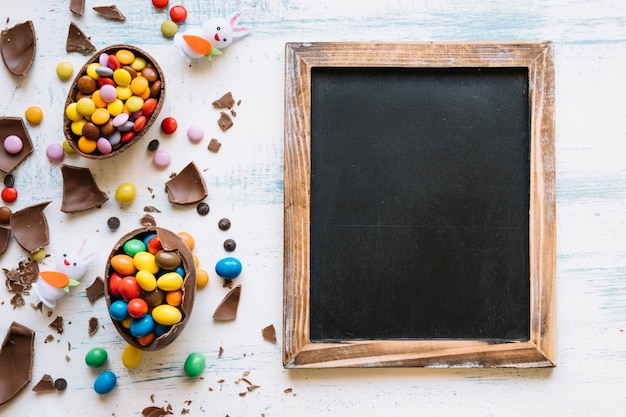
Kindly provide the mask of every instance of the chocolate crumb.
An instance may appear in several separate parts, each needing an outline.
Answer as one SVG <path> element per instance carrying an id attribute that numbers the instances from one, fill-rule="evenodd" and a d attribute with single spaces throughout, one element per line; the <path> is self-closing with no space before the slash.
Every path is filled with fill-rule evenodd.
<path id="1" fill-rule="evenodd" d="M 153 216 L 149 215 L 151 214 L 146 214 L 141 218 L 140 223 L 145 227 L 157 226 L 156 225 L 156 221 Z"/>
<path id="2" fill-rule="evenodd" d="M 158 407 L 154 406 L 150 406 L 145 408 L 142 410 L 142 415 L 145 417 L 160 417 L 173 414 L 173 413 L 169 407 L 171 407 L 172 406 L 168 406 L 168 408 Z"/>
<path id="3" fill-rule="evenodd" d="M 99 323 L 98 318 L 94 317 L 91 317 L 89 320 L 88 331 L 89 336 L 90 336 L 94 335 L 97 331 L 99 326 Z"/>
<path id="4" fill-rule="evenodd" d="M 144 208 L 144 212 L 152 212 L 161 213 L 161 211 L 157 208 L 153 206 L 145 206 Z"/>
<path id="5" fill-rule="evenodd" d="M 49 343 L 55 340 L 54 336 L 50 334 L 48 335 L 47 335 L 44 341 L 44 343 Z"/>
<path id="6" fill-rule="evenodd" d="M 67 362 L 69 362 L 71 358 L 69 355 L 65 355 L 65 358 Z"/>
<path id="7" fill-rule="evenodd" d="M 234 109 L 230 109 L 230 112 L 233 117 L 236 117 L 237 115 L 237 114 Z"/>
<path id="8" fill-rule="evenodd" d="M 63 334 L 64 329 L 63 328 L 63 317 L 61 316 L 57 316 L 54 321 L 49 324 L 49 327 L 56 330 L 58 334 Z"/>
<path id="9" fill-rule="evenodd" d="M 31 303 L 31 307 L 35 310 L 42 312 L 43 312 L 43 302 L 40 301 L 40 302 L 35 305 L 36 304 Z"/>
<path id="10" fill-rule="evenodd" d="M 212 138 L 209 143 L 208 148 L 209 151 L 216 153 L 218 152 L 221 146 L 221 144 L 216 138 Z"/>
<path id="11" fill-rule="evenodd" d="M 242 102 L 242 101 L 240 98 L 237 102 L 237 106 L 240 106 Z"/>
<path id="12" fill-rule="evenodd" d="M 67 387 L 67 381 L 63 378 L 59 378 L 54 381 L 54 388 L 58 391 L 62 391 L 66 389 Z"/>
<path id="13" fill-rule="evenodd" d="M 54 382 L 52 377 L 48 374 L 44 374 L 42 378 L 40 380 L 32 389 L 33 392 L 50 392 L 55 390 Z"/>
<path id="14" fill-rule="evenodd" d="M 216 108 L 228 108 L 228 109 L 232 108 L 235 103 L 231 92 L 229 91 L 217 100 L 213 101 L 212 105 Z"/>
<path id="15" fill-rule="evenodd" d="M 244 397 L 246 396 L 248 392 L 246 391 L 242 392 L 240 392 L 239 395 L 240 397 Z"/>
<path id="16" fill-rule="evenodd" d="M 289 394 L 287 393 L 292 393 L 293 391 L 293 389 L 291 388 L 286 388 L 284 391 L 284 393 Z"/>
<path id="17" fill-rule="evenodd" d="M 112 217 L 110 217 L 107 221 L 107 226 L 108 226 L 110 230 L 116 230 L 118 229 L 120 225 L 120 219 L 114 216 Z"/>
<path id="18" fill-rule="evenodd" d="M 97 300 L 103 296 L 104 296 L 104 282 L 102 278 L 98 276 L 93 282 L 86 290 L 87 297 L 92 304 Z"/>
<path id="19" fill-rule="evenodd" d="M 262 329 L 262 335 L 265 340 L 270 342 L 272 343 L 276 343 L 277 341 L 275 328 L 273 324 L 270 324 L 270 325 Z"/>
<path id="20" fill-rule="evenodd" d="M 221 358 L 224 352 L 223 346 L 222 348 L 220 345 L 218 356 L 218 358 Z"/>
<path id="21" fill-rule="evenodd" d="M 233 126 L 233 122 L 230 116 L 226 113 L 222 111 L 221 113 L 220 111 L 220 117 L 218 120 L 218 124 L 222 131 L 226 131 L 227 130 Z"/>

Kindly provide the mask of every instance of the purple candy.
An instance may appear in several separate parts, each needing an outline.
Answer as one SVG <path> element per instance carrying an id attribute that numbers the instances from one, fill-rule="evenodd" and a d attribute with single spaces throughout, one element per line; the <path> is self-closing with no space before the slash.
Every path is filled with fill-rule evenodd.
<path id="1" fill-rule="evenodd" d="M 21 151 L 23 147 L 23 143 L 21 138 L 16 135 L 9 135 L 4 139 L 3 146 L 7 153 L 12 154 L 16 154 Z"/>
<path id="2" fill-rule="evenodd" d="M 46 155 L 51 162 L 59 162 L 63 160 L 64 156 L 64 151 L 62 145 L 57 143 L 51 143 L 46 149 Z"/>
<path id="3" fill-rule="evenodd" d="M 188 138 L 192 143 L 196 143 L 200 142 L 203 138 L 204 137 L 204 133 L 203 128 L 199 125 L 193 125 L 188 128 L 187 134 Z"/>
<path id="4" fill-rule="evenodd" d="M 104 84 L 100 89 L 100 96 L 105 103 L 110 103 L 116 100 L 117 98 L 117 91 L 115 87 L 109 84 Z"/>
<path id="5" fill-rule="evenodd" d="M 106 53 L 101 53 L 99 57 L 99 62 L 101 66 L 106 66 L 108 65 L 108 61 L 109 55 Z"/>
<path id="6" fill-rule="evenodd" d="M 119 115 L 115 116 L 115 117 L 112 122 L 113 126 L 119 128 L 119 127 L 124 125 L 129 119 L 129 115 L 126 113 L 120 113 Z"/>
<path id="7" fill-rule="evenodd" d="M 156 150 L 153 156 L 153 163 L 156 167 L 161 168 L 163 168 L 168 167 L 171 161 L 171 157 L 169 153 L 163 150 Z"/>
<path id="8" fill-rule="evenodd" d="M 100 137 L 97 141 L 96 145 L 98 150 L 99 151 L 103 154 L 108 154 L 112 152 L 112 146 L 108 139 L 104 138 L 105 137 Z"/>

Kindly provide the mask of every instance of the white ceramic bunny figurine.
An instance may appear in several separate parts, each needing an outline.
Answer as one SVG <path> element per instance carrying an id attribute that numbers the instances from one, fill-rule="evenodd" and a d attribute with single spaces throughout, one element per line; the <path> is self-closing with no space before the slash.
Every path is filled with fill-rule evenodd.
<path id="1" fill-rule="evenodd" d="M 211 60 L 213 56 L 222 55 L 221 49 L 227 47 L 236 39 L 244 36 L 250 33 L 251 29 L 244 26 L 239 26 L 239 20 L 243 12 L 236 12 L 228 18 L 216 18 L 206 21 L 201 28 L 192 28 L 183 33 L 177 33 L 174 37 L 174 42 L 182 56 L 189 62 L 193 59 L 206 58 Z"/>
<path id="2" fill-rule="evenodd" d="M 43 271 L 39 273 L 39 278 L 32 286 L 33 291 L 48 308 L 55 308 L 57 300 L 69 292 L 69 288 L 73 286 L 77 286 L 85 274 L 88 266 L 97 257 L 97 252 L 92 252 L 88 251 L 86 246 L 87 240 L 85 239 L 78 250 L 74 253 L 65 253 L 57 262 L 55 271 Z"/>

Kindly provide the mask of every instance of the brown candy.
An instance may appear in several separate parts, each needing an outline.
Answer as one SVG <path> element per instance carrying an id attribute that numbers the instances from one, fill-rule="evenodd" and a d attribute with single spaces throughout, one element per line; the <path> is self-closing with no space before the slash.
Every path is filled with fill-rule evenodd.
<path id="1" fill-rule="evenodd" d="M 153 66 L 146 66 L 141 72 L 142 76 L 147 79 L 150 83 L 152 83 L 158 80 L 158 74 L 156 70 Z"/>
<path id="2" fill-rule="evenodd" d="M 81 93 L 89 95 L 93 93 L 97 89 L 98 85 L 96 80 L 92 78 L 88 75 L 83 75 L 78 79 L 77 84 L 78 89 Z"/>
<path id="3" fill-rule="evenodd" d="M 155 255 L 155 263 L 160 267 L 168 270 L 172 270 L 177 268 L 181 264 L 181 260 L 177 253 L 172 251 L 159 250 Z"/>
<path id="4" fill-rule="evenodd" d="M 100 128 L 93 123 L 91 122 L 87 122 L 83 127 L 82 132 L 83 136 L 88 139 L 92 140 L 96 140 L 101 136 L 101 132 Z"/>

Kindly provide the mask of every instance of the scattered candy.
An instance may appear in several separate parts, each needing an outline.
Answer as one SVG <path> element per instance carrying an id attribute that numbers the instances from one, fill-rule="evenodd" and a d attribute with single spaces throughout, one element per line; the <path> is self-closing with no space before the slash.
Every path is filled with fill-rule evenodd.
<path id="1" fill-rule="evenodd" d="M 187 11 L 184 6 L 180 5 L 175 5 L 177 6 L 173 6 L 170 10 L 169 13 L 171 20 L 177 23 L 181 23 L 185 21 L 187 17 Z"/>
<path id="2" fill-rule="evenodd" d="M 117 189 L 115 195 L 116 200 L 121 204 L 126 204 L 131 203 L 136 198 L 137 192 L 135 185 L 129 182 L 120 184 Z"/>
<path id="3" fill-rule="evenodd" d="M 48 145 L 46 149 L 46 155 L 50 162 L 59 162 L 63 160 L 65 152 L 64 151 L 63 146 L 57 143 L 53 143 L 49 145 Z"/>
<path id="4" fill-rule="evenodd" d="M 236 248 L 236 242 L 232 239 L 226 239 L 223 244 L 224 249 L 229 252 L 231 252 L 235 250 Z"/>
<path id="5" fill-rule="evenodd" d="M 160 143 L 157 139 L 154 139 L 150 141 L 148 145 L 148 150 L 152 152 L 158 150 Z"/>
<path id="6" fill-rule="evenodd" d="M 32 124 L 40 124 L 43 118 L 43 110 L 38 106 L 31 106 L 26 109 L 25 113 L 25 117 L 28 122 Z"/>
<path id="7" fill-rule="evenodd" d="M 60 79 L 65 80 L 70 79 L 73 73 L 73 66 L 70 62 L 66 61 L 62 61 L 57 65 L 56 70 L 57 75 Z"/>
<path id="8" fill-rule="evenodd" d="M 192 252 L 194 250 L 195 246 L 195 240 L 191 234 L 187 232 L 179 232 L 178 235 L 189 248 Z"/>
<path id="9" fill-rule="evenodd" d="M 186 375 L 190 378 L 196 378 L 200 376 L 203 372 L 205 367 L 205 357 L 202 353 L 198 352 L 194 352 L 189 354 L 185 362 L 184 367 L 184 371 Z"/>
<path id="10" fill-rule="evenodd" d="M 15 135 L 8 135 L 4 140 L 3 145 L 5 150 L 10 154 L 14 155 L 18 153 L 22 150 L 23 146 L 23 141 L 19 136 Z"/>
<path id="11" fill-rule="evenodd" d="M 215 270 L 218 275 L 223 278 L 229 280 L 237 278 L 241 274 L 242 270 L 242 265 L 240 261 L 236 258 L 232 257 L 228 257 L 222 259 L 216 263 Z"/>
<path id="12" fill-rule="evenodd" d="M 231 224 L 230 220 L 226 218 L 223 218 L 219 220 L 218 225 L 219 229 L 222 230 L 226 230 L 230 229 L 231 225 Z"/>
<path id="13" fill-rule="evenodd" d="M 154 7 L 159 8 L 163 8 L 167 7 L 168 3 L 168 0 L 152 0 L 152 3 Z"/>
<path id="14" fill-rule="evenodd" d="M 174 133 L 177 129 L 177 122 L 175 118 L 171 117 L 165 117 L 161 123 L 161 128 L 162 132 L 169 135 Z"/>
<path id="15" fill-rule="evenodd" d="M 171 20 L 165 20 L 161 25 L 161 32 L 163 36 L 167 38 L 171 38 L 175 36 L 178 31 L 178 24 Z"/>
<path id="16" fill-rule="evenodd" d="M 31 259 L 38 262 L 42 261 L 47 255 L 46 249 L 45 248 L 41 248 L 35 252 L 30 254 L 29 257 Z"/>
<path id="17" fill-rule="evenodd" d="M 14 175 L 9 173 L 4 178 L 3 182 L 6 187 L 10 187 L 14 185 L 15 183 L 15 179 Z"/>
<path id="18" fill-rule="evenodd" d="M 153 164 L 158 168 L 166 168 L 171 162 L 171 157 L 169 153 L 163 150 L 158 150 L 154 152 L 153 159 Z"/>
<path id="19" fill-rule="evenodd" d="M 204 287 L 208 284 L 209 280 L 209 276 L 207 271 L 203 269 L 197 269 L 196 272 L 196 284 L 198 288 L 202 288 Z"/>
<path id="20" fill-rule="evenodd" d="M 17 190 L 13 187 L 5 187 L 0 194 L 1 197 L 3 201 L 8 203 L 16 201 L 18 194 Z"/>
<path id="21" fill-rule="evenodd" d="M 92 368 L 96 368 L 100 367 L 107 361 L 108 355 L 105 349 L 99 347 L 95 347 L 88 351 L 85 357 L 85 362 L 88 366 Z"/>
<path id="22" fill-rule="evenodd" d="M 112 391 L 116 384 L 117 379 L 114 373 L 110 371 L 103 371 L 96 379 L 93 387 L 95 392 L 101 395 L 107 394 Z"/>
<path id="23" fill-rule="evenodd" d="M 198 204 L 196 208 L 198 214 L 203 216 L 208 214 L 210 211 L 210 207 L 207 203 L 203 202 L 198 203 Z"/>
<path id="24" fill-rule="evenodd" d="M 203 128 L 199 125 L 193 125 L 188 128 L 187 134 L 188 138 L 192 143 L 196 143 L 200 142 L 203 138 L 204 137 L 204 133 Z"/>
<path id="25" fill-rule="evenodd" d="M 114 217 L 110 217 L 107 221 L 107 225 L 110 230 L 116 230 L 118 229 L 120 225 L 120 221 L 119 218 L 112 216 Z"/>
<path id="26" fill-rule="evenodd" d="M 122 362 L 125 367 L 130 369 L 134 369 L 138 365 L 141 360 L 143 355 L 143 351 L 131 345 L 127 345 L 122 354 Z"/>

